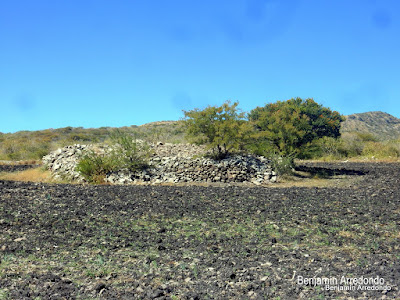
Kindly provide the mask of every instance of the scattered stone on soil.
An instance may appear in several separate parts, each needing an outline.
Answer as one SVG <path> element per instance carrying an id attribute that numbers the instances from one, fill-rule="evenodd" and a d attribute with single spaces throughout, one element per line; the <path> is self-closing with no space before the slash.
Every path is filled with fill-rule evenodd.
<path id="1" fill-rule="evenodd" d="M 53 184 L 0 181 L 0 296 L 6 299 L 399 299 L 400 269 L 400 189 L 400 164 L 368 163 L 306 163 L 303 167 L 326 170 L 348 176 L 359 176 L 360 180 L 345 187 L 251 187 L 228 186 L 218 187 L 187 186 L 89 185 Z M 378 279 L 382 284 L 352 285 L 354 289 L 344 290 L 326 289 L 325 285 L 304 283 L 307 278 L 331 278 L 335 279 L 367 278 Z"/>

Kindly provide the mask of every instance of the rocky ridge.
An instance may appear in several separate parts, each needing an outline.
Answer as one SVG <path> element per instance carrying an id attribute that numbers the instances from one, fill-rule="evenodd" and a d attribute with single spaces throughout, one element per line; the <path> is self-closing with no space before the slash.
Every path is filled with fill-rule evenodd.
<path id="1" fill-rule="evenodd" d="M 261 156 L 247 155 L 233 155 L 219 161 L 202 156 L 207 151 L 203 147 L 187 144 L 180 144 L 158 143 L 151 145 L 154 154 L 149 161 L 149 168 L 142 171 L 133 173 L 126 169 L 111 173 L 106 175 L 106 181 L 115 184 L 146 183 L 148 184 L 204 182 L 211 183 L 248 183 L 258 185 L 270 183 L 277 181 L 277 174 L 272 170 L 271 163 L 267 158 Z M 87 151 L 92 150 L 105 153 L 110 149 L 107 146 L 75 144 L 58 149 L 43 157 L 43 164 L 52 172 L 54 177 L 59 179 L 64 178 L 78 182 L 84 182 L 84 179 L 75 169 L 79 160 Z"/>
<path id="2" fill-rule="evenodd" d="M 383 141 L 387 140 L 391 140 L 400 138 L 400 119 L 393 116 L 387 113 L 379 111 L 375 111 L 371 112 L 359 113 L 346 116 L 346 120 L 342 123 L 341 128 L 342 133 L 350 132 L 354 132 L 369 133 L 375 136 L 379 140 Z"/>

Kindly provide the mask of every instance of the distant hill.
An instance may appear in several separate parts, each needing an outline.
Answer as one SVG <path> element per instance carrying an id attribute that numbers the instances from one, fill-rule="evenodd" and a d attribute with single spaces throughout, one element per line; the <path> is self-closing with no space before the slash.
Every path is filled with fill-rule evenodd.
<path id="1" fill-rule="evenodd" d="M 174 126 L 178 124 L 180 122 L 178 121 L 169 120 L 165 121 L 157 121 L 143 124 L 138 126 L 147 127 L 154 127 L 162 125 L 170 126 Z"/>
<path id="2" fill-rule="evenodd" d="M 108 127 L 93 128 L 71 127 L 64 127 L 66 128 L 51 129 L 36 131 L 21 131 L 14 133 L 0 133 L 0 160 L 10 160 L 39 159 L 51 151 L 64 146 L 77 143 L 84 144 L 108 141 L 111 134 L 115 132 L 117 128 Z M 379 140 L 384 141 L 389 140 L 400 139 L 400 119 L 386 113 L 377 111 L 348 115 L 342 125 L 341 132 L 345 135 L 352 136 L 358 133 L 369 133 L 375 136 Z M 145 140 L 151 143 L 161 142 L 168 143 L 181 143 L 186 142 L 183 129 L 179 121 L 159 121 L 145 124 L 138 126 L 136 125 L 121 127 L 117 130 L 132 134 L 137 138 Z"/>
<path id="3" fill-rule="evenodd" d="M 346 116 L 346 120 L 342 124 L 341 131 L 342 133 L 349 132 L 358 132 L 369 133 L 375 136 L 380 140 L 400 139 L 400 119 L 393 116 L 387 113 L 379 111 L 372 111 L 374 112 L 359 113 Z"/>
<path id="4" fill-rule="evenodd" d="M 178 121 L 161 121 L 149 123 L 139 126 L 134 125 L 116 128 L 110 127 L 93 128 L 71 127 L 33 131 L 21 131 L 14 133 L 0 133 L 0 160 L 15 160 L 38 159 L 47 154 L 51 151 L 64 146 L 74 144 L 87 144 L 101 142 L 105 142 L 110 139 L 110 136 L 117 131 L 123 132 L 131 134 L 136 138 L 152 143 L 160 142 L 181 143 L 185 141 L 183 130 Z"/>

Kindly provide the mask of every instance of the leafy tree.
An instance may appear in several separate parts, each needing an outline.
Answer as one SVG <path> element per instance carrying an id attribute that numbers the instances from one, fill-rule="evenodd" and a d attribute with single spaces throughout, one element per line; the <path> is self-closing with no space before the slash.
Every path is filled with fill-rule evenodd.
<path id="1" fill-rule="evenodd" d="M 258 140 L 262 143 L 269 143 L 269 146 L 280 154 L 286 156 L 288 155 L 299 156 L 304 153 L 305 148 L 315 140 L 324 137 L 329 137 L 336 138 L 340 136 L 340 123 L 345 120 L 339 113 L 323 106 L 317 103 L 312 99 L 293 98 L 289 100 L 268 104 L 263 107 L 258 107 L 252 110 L 249 114 L 249 120 L 252 121 L 258 131 Z"/>
<path id="2" fill-rule="evenodd" d="M 239 103 L 235 101 L 232 105 L 230 101 L 226 101 L 222 106 L 209 106 L 203 110 L 196 109 L 189 111 L 184 111 L 184 126 L 186 133 L 186 137 L 192 142 L 199 145 L 204 145 L 212 150 L 214 158 L 221 159 L 227 156 L 231 151 L 243 149 L 252 129 L 250 125 L 245 119 L 245 113 L 241 112 L 237 107 Z"/>

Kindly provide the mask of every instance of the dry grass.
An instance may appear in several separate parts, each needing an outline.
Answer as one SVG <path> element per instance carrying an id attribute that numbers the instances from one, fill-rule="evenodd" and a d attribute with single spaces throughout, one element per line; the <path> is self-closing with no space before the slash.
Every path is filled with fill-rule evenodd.
<path id="1" fill-rule="evenodd" d="M 336 176 L 333 178 L 328 179 L 320 178 L 314 178 L 310 173 L 297 171 L 302 177 L 294 176 L 285 176 L 275 183 L 268 184 L 263 186 L 283 188 L 290 187 L 322 187 L 345 186 L 356 179 L 345 176 Z M 56 180 L 51 176 L 51 172 L 40 167 L 17 172 L 4 172 L 0 173 L 0 180 L 5 180 L 29 182 L 34 182 L 51 183 L 62 182 Z M 168 186 L 191 186 L 191 185 L 207 187 L 223 187 L 227 185 L 226 183 L 208 182 L 191 182 L 189 183 L 161 183 L 155 185 Z M 231 183 L 228 185 L 246 187 L 257 187 L 247 183 Z M 148 185 L 148 183 L 138 183 L 138 185 Z M 109 183 L 104 183 L 104 185 L 109 185 Z"/>
<path id="2" fill-rule="evenodd" d="M 34 168 L 18 172 L 6 172 L 0 173 L 0 180 L 22 181 L 27 182 L 54 182 L 54 180 L 51 175 L 50 171 L 46 170 L 44 170 L 40 167 L 36 167 L 38 168 Z"/>
<path id="3" fill-rule="evenodd" d="M 26 160 L 14 161 L 4 160 L 0 160 L 0 165 L 33 165 L 40 164 L 41 161 L 39 160 Z"/>
<path id="4" fill-rule="evenodd" d="M 296 180 L 284 179 L 280 179 L 279 182 L 268 185 L 271 187 L 285 188 L 294 187 L 311 187 L 309 188 L 316 187 L 330 187 L 337 186 L 341 183 L 345 184 L 345 183 L 338 180 L 335 181 L 330 179 L 305 179 L 300 181 Z"/>
<path id="5" fill-rule="evenodd" d="M 358 235 L 357 234 L 349 231 L 343 230 L 341 231 L 340 231 L 338 235 L 345 238 L 354 238 Z"/>
<path id="6" fill-rule="evenodd" d="M 337 175 L 327 178 L 323 178 L 313 175 L 310 172 L 296 171 L 293 175 L 284 175 L 278 178 L 278 182 L 274 183 L 269 186 L 274 187 L 286 188 L 295 187 L 321 187 L 347 187 L 355 183 L 361 179 L 357 176 Z"/>
<path id="7" fill-rule="evenodd" d="M 387 163 L 400 162 L 400 158 L 396 157 L 376 158 L 372 156 L 371 157 L 365 156 L 358 156 L 356 157 L 349 157 L 338 159 L 334 159 L 330 157 L 322 157 L 318 159 L 302 160 L 295 160 L 298 162 L 327 162 L 331 163 L 356 162 L 370 162 L 383 163 Z"/>

